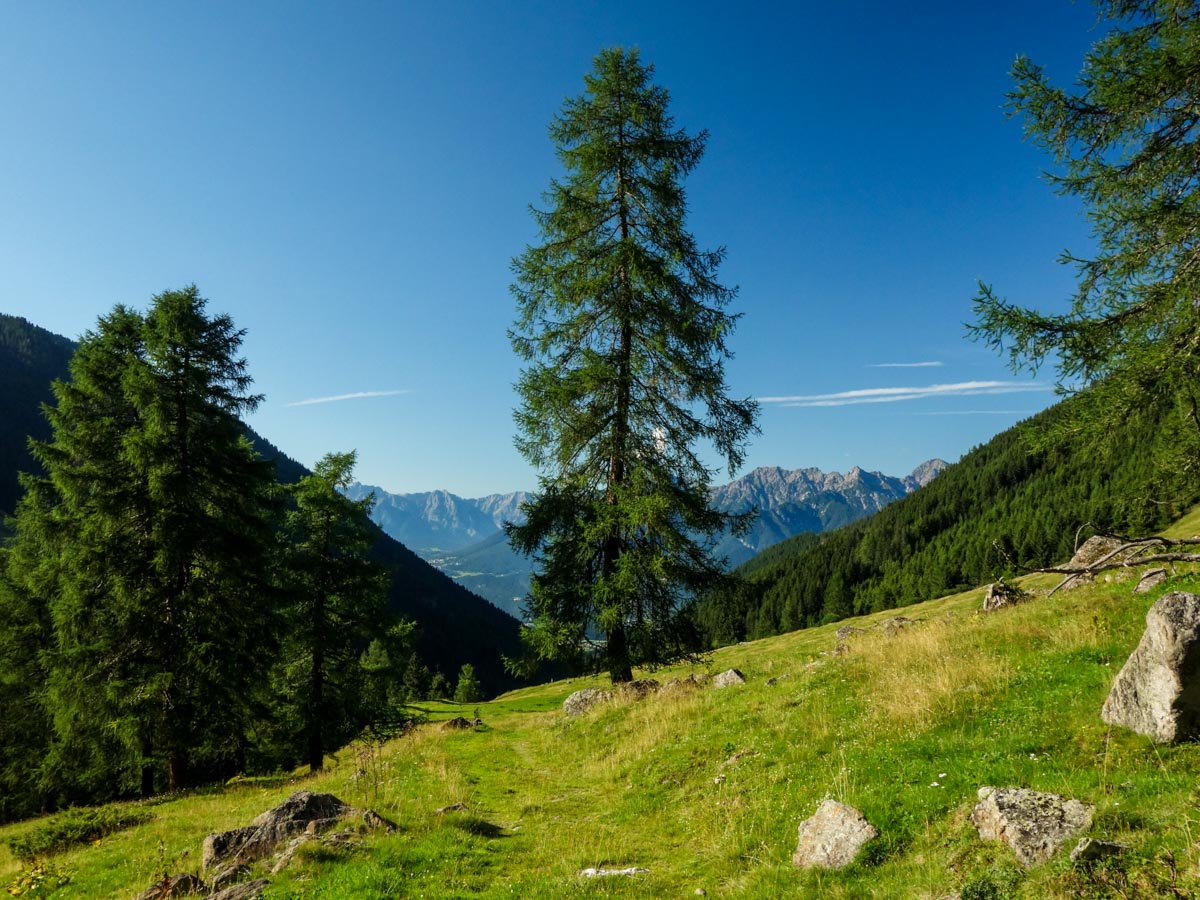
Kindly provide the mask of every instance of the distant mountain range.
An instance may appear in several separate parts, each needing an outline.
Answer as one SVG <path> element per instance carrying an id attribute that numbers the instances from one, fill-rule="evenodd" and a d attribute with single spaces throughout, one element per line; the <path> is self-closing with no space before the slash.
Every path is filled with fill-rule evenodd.
<path id="1" fill-rule="evenodd" d="M 355 483 L 345 492 L 351 499 L 358 500 L 373 492 L 376 497 L 372 518 L 387 534 L 423 555 L 461 550 L 500 532 L 505 521 L 520 519 L 519 506 L 528 497 L 525 492 L 492 495 L 474 499 L 464 499 L 444 490 L 404 494 L 393 494 L 375 486 Z"/>
<path id="2" fill-rule="evenodd" d="M 511 550 L 502 531 L 504 521 L 521 521 L 520 504 L 528 498 L 527 492 L 494 494 L 479 498 L 462 498 L 446 491 L 393 494 L 371 485 L 353 484 L 346 493 L 356 500 L 374 492 L 376 501 L 372 517 L 382 529 L 465 586 L 513 615 L 521 615 L 521 604 L 528 591 L 532 562 Z M 740 537 L 728 535 L 718 543 L 717 553 L 727 558 L 731 567 L 742 564 L 762 550 L 799 533 L 828 531 L 869 515 L 933 480 L 948 464 L 934 458 L 921 464 L 909 476 L 895 477 L 854 467 L 844 474 L 811 468 L 788 470 L 777 467 L 761 467 L 713 491 L 713 505 L 727 512 L 743 512 L 756 508 L 759 514 L 749 531 Z"/>

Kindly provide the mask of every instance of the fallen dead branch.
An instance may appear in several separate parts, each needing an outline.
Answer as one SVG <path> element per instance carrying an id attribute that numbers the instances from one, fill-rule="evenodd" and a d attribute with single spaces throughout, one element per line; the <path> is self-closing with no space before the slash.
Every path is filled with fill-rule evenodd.
<path id="1" fill-rule="evenodd" d="M 1050 591 L 1050 595 L 1078 580 L 1106 571 L 1124 568 L 1132 568 L 1155 563 L 1200 563 L 1200 553 L 1188 552 L 1185 548 L 1200 547 L 1200 538 L 1171 539 L 1159 537 L 1151 537 L 1131 539 L 1119 535 L 1099 534 L 1098 537 L 1113 539 L 1121 542 L 1114 548 L 1087 564 L 1044 567 L 1035 569 L 1013 564 L 1016 569 L 1023 570 L 1025 574 L 1061 574 L 1065 576 L 1062 582 Z"/>

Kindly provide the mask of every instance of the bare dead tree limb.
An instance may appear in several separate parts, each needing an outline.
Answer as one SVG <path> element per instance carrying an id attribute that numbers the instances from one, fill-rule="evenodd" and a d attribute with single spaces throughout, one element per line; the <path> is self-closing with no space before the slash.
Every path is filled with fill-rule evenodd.
<path id="1" fill-rule="evenodd" d="M 1097 536 L 1122 541 L 1119 545 L 1090 563 L 1083 565 L 1070 565 L 1045 567 L 1034 569 L 1025 568 L 1026 574 L 1061 574 L 1065 576 L 1062 582 L 1050 591 L 1051 596 L 1067 585 L 1084 577 L 1110 570 L 1140 566 L 1155 563 L 1200 563 L 1200 553 L 1188 552 L 1185 548 L 1200 546 L 1200 538 L 1169 539 L 1156 536 L 1136 539 L 1129 539 L 1123 536 L 1102 534 Z"/>

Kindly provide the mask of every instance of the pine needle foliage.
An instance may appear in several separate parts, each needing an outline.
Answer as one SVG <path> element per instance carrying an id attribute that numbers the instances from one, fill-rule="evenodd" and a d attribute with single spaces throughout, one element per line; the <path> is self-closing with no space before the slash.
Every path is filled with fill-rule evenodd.
<path id="1" fill-rule="evenodd" d="M 1132 410 L 1165 399 L 1176 407 L 1171 426 L 1182 442 L 1170 462 L 1195 467 L 1200 460 L 1200 231 L 1196 226 L 1200 206 L 1200 8 L 1191 0 L 1107 0 L 1097 3 L 1105 33 L 1087 55 L 1073 91 L 1051 85 L 1043 69 L 1022 56 L 1012 68 L 1016 86 L 1008 97 L 1010 113 L 1023 118 L 1027 137 L 1051 154 L 1059 170 L 1046 176 L 1058 193 L 1083 202 L 1097 249 L 1090 259 L 1064 254 L 1060 261 L 1078 268 L 1079 283 L 1068 312 L 1053 314 L 1023 308 L 999 297 L 984 284 L 975 300 L 976 323 L 968 329 L 975 337 L 1008 354 L 1013 368 L 1035 370 L 1049 361 L 1056 365 L 1062 391 L 1092 386 L 1063 428 L 1102 436 Z"/>
<path id="2" fill-rule="evenodd" d="M 244 359 L 236 355 L 243 335 L 226 315 L 210 316 L 195 286 L 158 295 L 145 315 L 119 305 L 82 339 L 70 366 L 70 379 L 54 383 L 55 404 L 46 408 L 53 437 L 30 445 L 46 475 L 23 478 L 27 492 L 15 513 L 15 535 L 6 556 L 10 591 L 34 608 L 28 628 L 40 623 L 45 687 L 38 695 L 52 724 L 53 737 L 42 768 L 45 782 L 67 800 L 77 791 L 88 797 L 183 787 L 238 765 L 251 712 L 252 686 L 265 672 L 274 633 L 273 592 L 267 576 L 277 508 L 272 466 L 256 456 L 237 417 L 257 405 Z"/>
<path id="3" fill-rule="evenodd" d="M 290 627 L 284 644 L 285 668 L 285 704 L 297 712 L 307 745 L 307 759 L 312 772 L 323 768 L 326 751 L 349 739 L 365 712 L 357 709 L 363 673 L 358 661 L 362 646 L 380 633 L 386 621 L 386 573 L 368 556 L 373 536 L 369 516 L 375 494 L 354 501 L 341 493 L 352 484 L 356 453 L 329 453 L 316 463 L 313 472 L 288 489 L 295 506 L 287 512 L 285 531 L 288 540 L 287 571 L 283 577 L 289 596 L 287 615 Z"/>
<path id="4" fill-rule="evenodd" d="M 685 611 L 691 599 L 725 577 L 711 551 L 713 536 L 745 522 L 708 505 L 711 470 L 696 445 L 711 445 L 733 473 L 742 462 L 745 440 L 755 429 L 757 406 L 751 399 L 731 399 L 726 391 L 724 364 L 731 355 L 726 343 L 738 317 L 725 311 L 736 292 L 716 280 L 724 250 L 702 251 L 685 228 L 686 203 L 682 181 L 701 160 L 707 134 L 689 135 L 673 123 L 667 90 L 652 83 L 653 67 L 642 63 L 636 50 L 613 48 L 598 54 L 582 95 L 567 101 L 548 129 L 565 172 L 543 197 L 547 208 L 533 211 L 543 242 L 527 248 L 513 263 L 518 314 L 509 338 L 525 365 L 518 384 L 521 404 L 515 413 L 518 449 L 539 471 L 539 493 L 526 507 L 527 523 L 508 529 L 514 547 L 539 559 L 527 608 L 532 622 L 523 635 L 532 658 L 580 658 L 587 650 L 589 633 L 605 636 L 601 663 L 615 681 L 631 680 L 633 664 L 659 665 L 692 652 L 697 636 Z"/>

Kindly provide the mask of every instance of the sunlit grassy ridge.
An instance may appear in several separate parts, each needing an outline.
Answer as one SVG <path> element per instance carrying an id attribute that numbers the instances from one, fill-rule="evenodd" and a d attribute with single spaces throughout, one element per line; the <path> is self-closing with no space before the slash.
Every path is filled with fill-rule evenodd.
<path id="1" fill-rule="evenodd" d="M 152 821 L 52 858 L 73 880 L 54 897 L 131 897 L 163 871 L 196 870 L 203 835 L 242 824 L 300 787 L 333 792 L 349 803 L 375 808 L 401 826 L 397 835 L 367 837 L 356 852 L 310 848 L 269 888 L 269 898 L 691 896 L 700 887 L 711 897 L 939 897 L 966 888 L 969 895 L 1031 898 L 1169 896 L 1172 882 L 1184 897 L 1197 887 L 1199 746 L 1164 747 L 1100 721 L 1099 711 L 1113 678 L 1140 637 L 1147 608 L 1166 589 L 1200 590 L 1200 577 L 1183 572 L 1151 595 L 1132 595 L 1133 573 L 992 614 L 978 614 L 981 589 L 903 609 L 915 623 L 890 636 L 879 629 L 850 637 L 846 655 L 833 656 L 835 625 L 717 650 L 705 668 L 714 672 L 736 665 L 749 679 L 744 687 L 681 692 L 607 705 L 570 720 L 559 709 L 567 693 L 600 680 L 575 679 L 515 692 L 479 706 L 482 730 L 445 732 L 437 722 L 467 712 L 453 704 L 425 704 L 432 723 L 369 754 L 363 747 L 346 748 L 321 778 L 251 782 L 151 805 Z M 1071 866 L 1064 851 L 1047 865 L 1023 872 L 1005 847 L 981 843 L 968 820 L 978 786 L 1023 786 L 1077 797 L 1097 806 L 1091 834 L 1125 842 L 1132 848 L 1122 863 L 1089 871 Z M 798 825 L 826 795 L 856 805 L 882 833 L 852 868 L 839 873 L 801 872 L 790 865 Z M 587 866 L 643 866 L 650 872 L 632 878 L 582 879 L 577 873 Z M 0 885 L 17 876 L 21 866 L 0 848 Z M 1176 535 L 1200 532 L 1200 514 L 1170 529 Z M 26 821 L 0 830 L 0 841 L 37 826 Z M 839 624 L 866 626 L 888 618 L 883 614 Z M 661 680 L 693 670 L 682 668 L 654 674 Z M 1026 586 L 1056 583 L 1042 576 Z"/>

